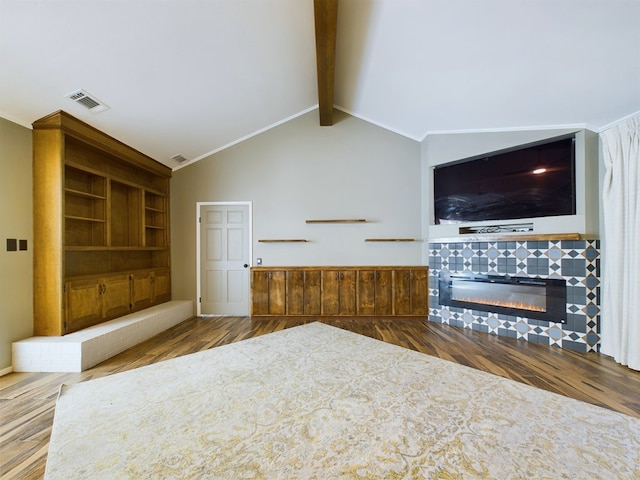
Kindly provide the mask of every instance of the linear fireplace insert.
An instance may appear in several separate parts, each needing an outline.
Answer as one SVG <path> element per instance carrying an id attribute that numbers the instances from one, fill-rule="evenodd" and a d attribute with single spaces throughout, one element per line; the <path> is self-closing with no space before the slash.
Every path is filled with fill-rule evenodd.
<path id="1" fill-rule="evenodd" d="M 552 322 L 566 323 L 566 281 L 562 279 L 548 279 L 524 277 L 517 277 L 468 273 L 460 274 L 441 271 L 439 278 L 439 301 L 441 305 L 445 305 L 519 316 Z"/>

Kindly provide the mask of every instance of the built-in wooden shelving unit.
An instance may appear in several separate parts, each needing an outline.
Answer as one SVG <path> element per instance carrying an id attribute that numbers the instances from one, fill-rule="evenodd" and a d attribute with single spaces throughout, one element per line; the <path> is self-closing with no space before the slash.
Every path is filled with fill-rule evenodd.
<path id="1" fill-rule="evenodd" d="M 33 222 L 34 294 L 34 335 L 39 336 L 61 336 L 171 299 L 169 228 L 169 193 L 171 169 L 72 116 L 59 110 L 33 123 Z"/>

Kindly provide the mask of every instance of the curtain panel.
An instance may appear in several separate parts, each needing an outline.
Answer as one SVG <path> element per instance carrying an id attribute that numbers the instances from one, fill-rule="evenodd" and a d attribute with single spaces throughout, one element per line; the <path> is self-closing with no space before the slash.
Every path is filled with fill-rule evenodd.
<path id="1" fill-rule="evenodd" d="M 601 352 L 611 356 L 618 362 L 635 370 L 640 370 L 640 116 L 636 116 L 610 128 L 600 134 L 605 171 L 602 195 L 604 224 L 603 233 L 603 262 L 601 314 Z"/>

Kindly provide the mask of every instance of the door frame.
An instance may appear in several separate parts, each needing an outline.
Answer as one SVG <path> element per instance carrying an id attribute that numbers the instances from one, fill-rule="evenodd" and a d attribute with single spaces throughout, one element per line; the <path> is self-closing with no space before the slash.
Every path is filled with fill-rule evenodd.
<path id="1" fill-rule="evenodd" d="M 249 247 L 249 253 L 248 268 L 251 268 L 253 257 L 252 251 L 253 243 L 253 224 L 252 201 L 230 201 L 226 202 L 196 202 L 196 213 L 195 217 L 196 229 L 196 316 L 202 316 L 202 311 L 200 299 L 201 297 L 201 270 L 200 266 L 201 256 L 201 233 L 200 212 L 202 207 L 207 206 L 227 206 L 240 205 L 248 207 L 248 217 L 249 223 L 248 227 Z M 248 299 L 248 311 L 250 311 L 250 285 L 247 285 L 249 294 Z M 250 282 L 251 275 L 248 276 Z"/>

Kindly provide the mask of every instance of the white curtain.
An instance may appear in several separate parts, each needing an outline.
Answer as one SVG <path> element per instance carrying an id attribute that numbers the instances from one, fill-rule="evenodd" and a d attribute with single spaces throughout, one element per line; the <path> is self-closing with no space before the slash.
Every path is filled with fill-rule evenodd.
<path id="1" fill-rule="evenodd" d="M 601 349 L 602 353 L 612 356 L 616 361 L 635 370 L 640 370 L 640 115 L 619 123 L 600 134 L 605 171 L 602 195 L 604 224 L 602 261 L 604 266 L 602 282 L 601 317 Z"/>

